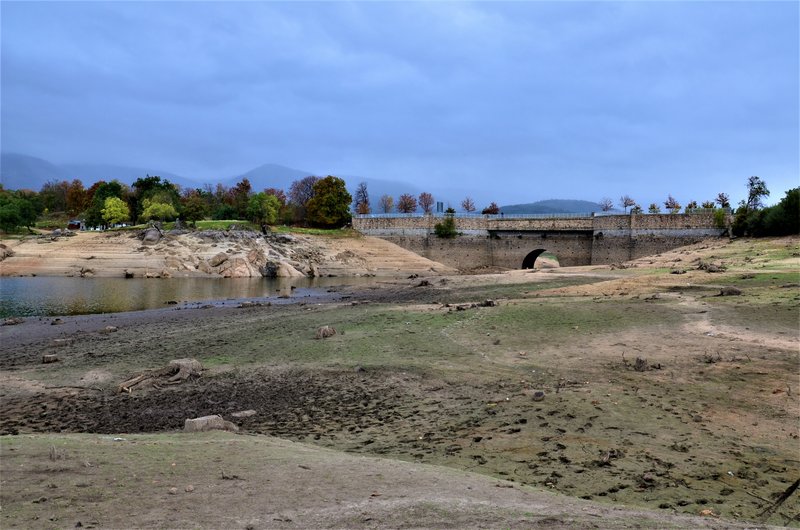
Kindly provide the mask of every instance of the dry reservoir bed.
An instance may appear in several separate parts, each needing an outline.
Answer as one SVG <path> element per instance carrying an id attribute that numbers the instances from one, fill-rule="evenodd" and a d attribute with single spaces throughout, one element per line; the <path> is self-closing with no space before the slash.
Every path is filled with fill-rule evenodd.
<path id="1" fill-rule="evenodd" d="M 553 283 L 519 276 L 503 281 L 458 278 L 420 282 L 352 294 L 354 303 L 178 311 L 64 319 L 61 327 L 33 319 L 16 326 L 3 345 L 0 430 L 4 435 L 64 432 L 110 433 L 168 432 L 180 429 L 185 418 L 254 409 L 257 415 L 235 421 L 245 433 L 266 434 L 343 451 L 448 466 L 585 499 L 645 507 L 662 512 L 798 526 L 800 509 L 797 492 L 777 503 L 800 477 L 798 450 L 798 291 L 790 285 L 796 271 L 773 270 L 712 276 L 704 272 L 677 278 L 657 271 L 559 278 Z M 135 387 L 130 394 L 115 392 L 116 385 L 134 373 L 182 357 L 196 357 L 207 369 L 202 376 L 174 386 Z M 5 518 L 30 501 L 4 484 L 1 492 Z M 718 283 L 739 286 L 742 296 L 716 297 Z M 332 325 L 339 333 L 322 341 L 313 337 L 320 325 Z M 58 353 L 59 363 L 40 365 L 42 351 Z M 487 298 L 498 299 L 496 306 L 469 307 Z M 6 436 L 2 446 L 13 447 L 15 438 Z M 103 332 L 109 322 L 119 330 Z"/>

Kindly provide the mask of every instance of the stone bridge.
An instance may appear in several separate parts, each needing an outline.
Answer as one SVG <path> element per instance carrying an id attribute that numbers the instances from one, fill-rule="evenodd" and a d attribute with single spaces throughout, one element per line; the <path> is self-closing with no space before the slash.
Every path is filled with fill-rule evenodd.
<path id="1" fill-rule="evenodd" d="M 562 266 L 619 263 L 644 256 L 657 254 L 672 249 L 697 242 L 704 238 L 721 236 L 727 230 L 716 225 L 713 210 L 700 213 L 678 214 L 583 215 L 525 216 L 502 216 L 454 215 L 458 237 L 450 239 L 439 238 L 434 233 L 434 225 L 443 221 L 443 215 L 371 215 L 353 216 L 353 227 L 361 233 L 382 238 L 430 259 L 461 269 L 496 266 L 510 269 L 533 268 L 537 258 L 545 252 L 555 255 Z"/>

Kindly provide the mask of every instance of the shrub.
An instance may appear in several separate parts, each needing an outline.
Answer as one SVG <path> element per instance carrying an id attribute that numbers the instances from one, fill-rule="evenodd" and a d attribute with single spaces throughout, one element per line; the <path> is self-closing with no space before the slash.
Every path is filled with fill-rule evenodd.
<path id="1" fill-rule="evenodd" d="M 448 211 L 441 223 L 436 223 L 434 227 L 435 235 L 440 238 L 454 238 L 458 235 L 455 224 L 453 212 L 448 209 Z"/>

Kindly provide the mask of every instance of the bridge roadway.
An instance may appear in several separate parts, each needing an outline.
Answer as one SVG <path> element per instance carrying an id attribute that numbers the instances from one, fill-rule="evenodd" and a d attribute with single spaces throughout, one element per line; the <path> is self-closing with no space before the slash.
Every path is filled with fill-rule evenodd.
<path id="1" fill-rule="evenodd" d="M 618 263 L 648 255 L 652 255 L 697 242 L 705 238 L 722 236 L 726 229 L 717 225 L 712 211 L 699 213 L 679 214 L 582 215 L 546 216 L 455 216 L 456 229 L 460 235 L 451 239 L 438 238 L 434 233 L 434 225 L 442 221 L 443 215 L 377 215 L 357 216 L 353 217 L 353 227 L 361 233 L 385 239 L 425 257 L 461 269 L 493 266 L 513 269 L 534 267 L 536 259 L 544 252 L 554 254 L 562 266 Z"/>

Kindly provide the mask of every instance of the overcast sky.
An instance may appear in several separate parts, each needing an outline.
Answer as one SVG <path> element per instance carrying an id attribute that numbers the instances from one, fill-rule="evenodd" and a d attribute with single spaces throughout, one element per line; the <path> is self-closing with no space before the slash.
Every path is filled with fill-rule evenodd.
<path id="1" fill-rule="evenodd" d="M 316 173 L 403 180 L 424 187 L 482 190 L 502 204 L 557 198 L 596 200 L 628 193 L 645 206 L 672 194 L 681 201 L 711 199 L 721 190 L 740 200 L 749 175 L 762 176 L 773 193 L 769 203 L 778 201 L 787 189 L 797 186 L 800 169 L 799 2 L 661 2 L 371 3 L 19 2 L 2 3 L 1 150 L 41 157 L 56 163 L 77 162 L 152 166 L 203 181 L 239 174 L 263 163 L 276 163 Z"/>

